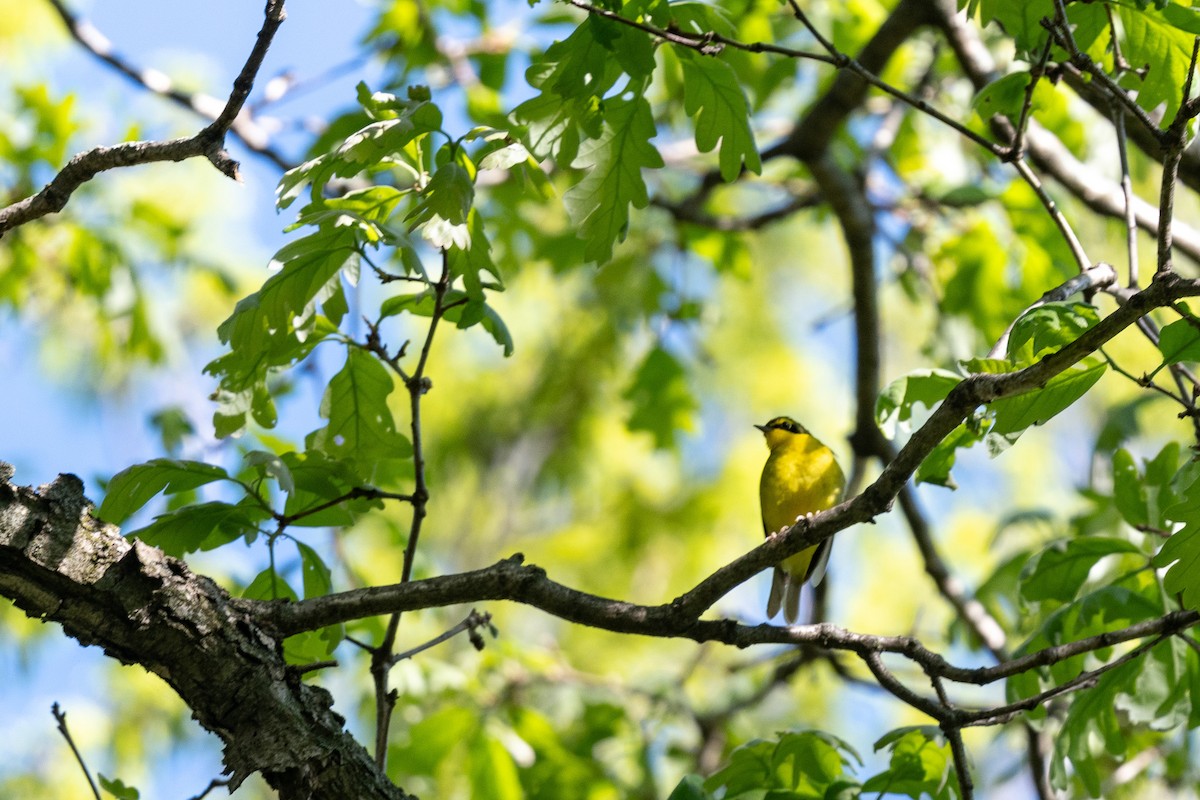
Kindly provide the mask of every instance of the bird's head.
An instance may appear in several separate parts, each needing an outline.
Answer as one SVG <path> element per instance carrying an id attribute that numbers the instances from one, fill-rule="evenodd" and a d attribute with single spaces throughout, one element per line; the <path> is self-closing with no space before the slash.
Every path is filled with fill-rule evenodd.
<path id="1" fill-rule="evenodd" d="M 768 447 L 772 450 L 795 435 L 805 434 L 809 431 L 790 417 L 778 416 L 761 425 L 754 426 L 764 433 Z"/>

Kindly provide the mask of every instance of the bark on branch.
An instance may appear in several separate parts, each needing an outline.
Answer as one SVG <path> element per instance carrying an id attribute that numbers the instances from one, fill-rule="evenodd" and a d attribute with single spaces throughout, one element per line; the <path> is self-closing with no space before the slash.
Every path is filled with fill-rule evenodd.
<path id="1" fill-rule="evenodd" d="M 208 578 L 192 573 L 184 563 L 138 541 L 126 541 L 116 528 L 93 519 L 79 479 L 67 474 L 36 490 L 11 485 L 12 467 L 0 462 L 0 592 L 33 617 L 60 623 L 66 633 L 86 645 L 97 645 L 124 664 L 138 664 L 164 679 L 191 709 L 197 721 L 224 741 L 224 761 L 234 789 L 253 772 L 260 772 L 283 800 L 365 798 L 400 800 L 409 796 L 379 773 L 366 751 L 343 729 L 343 719 L 331 709 L 332 699 L 324 689 L 301 682 L 300 673 L 285 663 L 279 640 L 262 630 L 255 618 Z"/>

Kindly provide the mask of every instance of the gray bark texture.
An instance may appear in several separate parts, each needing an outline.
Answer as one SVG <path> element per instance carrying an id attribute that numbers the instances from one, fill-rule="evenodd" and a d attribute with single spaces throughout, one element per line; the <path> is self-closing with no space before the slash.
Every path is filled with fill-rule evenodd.
<path id="1" fill-rule="evenodd" d="M 332 697 L 322 688 L 304 683 L 298 672 L 284 661 L 280 641 L 266 633 L 254 617 L 211 580 L 191 572 L 184 563 L 138 541 L 125 540 L 116 527 L 94 519 L 80 479 L 66 474 L 37 489 L 12 485 L 13 467 L 0 461 L 0 592 L 32 617 L 61 624 L 65 632 L 85 645 L 96 645 L 124 664 L 138 664 L 165 680 L 191 709 L 196 719 L 224 742 L 224 760 L 232 789 L 256 771 L 285 799 L 410 798 L 383 776 L 365 750 L 343 729 L 344 720 L 331 709 Z"/>

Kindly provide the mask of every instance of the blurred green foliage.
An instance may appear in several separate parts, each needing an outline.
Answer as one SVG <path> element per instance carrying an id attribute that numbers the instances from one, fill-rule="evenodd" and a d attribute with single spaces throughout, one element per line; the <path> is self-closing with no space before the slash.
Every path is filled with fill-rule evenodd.
<path id="1" fill-rule="evenodd" d="M 814 63 L 729 48 L 705 54 L 563 6 L 397 0 L 381 4 L 360 47 L 385 68 L 382 86 L 364 84 L 279 180 L 278 208 L 300 206 L 270 275 L 210 246 L 197 231 L 224 218 L 203 196 L 185 205 L 173 186 L 138 180 L 88 183 L 63 213 L 8 233 L 0 244 L 0 303 L 40 332 L 54 365 L 107 388 L 187 355 L 196 334 L 216 332 L 222 350 L 202 353 L 215 387 L 214 435 L 176 407 L 155 415 L 165 457 L 112 468 L 98 516 L 210 573 L 245 598 L 306 598 L 400 579 L 416 475 L 428 482 L 429 507 L 412 568 L 415 579 L 477 568 L 520 550 L 564 584 L 633 602 L 663 604 L 759 541 L 755 486 L 764 451 L 749 425 L 782 412 L 796 415 L 849 462 L 853 365 L 847 265 L 827 207 L 768 216 L 814 187 L 803 163 L 761 155 L 838 74 Z M 396 716 L 388 743 L 388 775 L 414 794 L 452 798 L 955 798 L 960 790 L 947 739 L 911 708 L 874 699 L 863 666 L 834 653 L 787 674 L 788 649 L 741 653 L 674 640 L 629 639 L 496 603 L 498 637 L 480 653 L 460 636 L 395 667 Z M 1125 377 L 1198 360 L 1196 319 L 1185 307 L 1155 313 L 1157 348 L 1130 331 L 1031 392 L 982 406 L 925 459 L 917 475 L 946 560 L 976 585 L 974 596 L 1001 625 L 1016 656 L 1200 605 L 1200 480 L 1176 406 Z M 899 443 L 968 375 L 1013 373 L 1073 342 L 1113 308 L 1105 297 L 1028 307 L 1076 271 L 1070 251 L 1033 191 L 911 107 L 870 103 L 834 134 L 832 153 L 878 182 L 881 267 L 877 276 L 887 380 L 874 411 L 881 429 Z M 989 791 L 1024 773 L 1020 723 L 1051 735 L 1053 786 L 1090 796 L 1147 797 L 1197 782 L 1188 733 L 1199 723 L 1200 661 L 1191 632 L 1154 642 L 1081 688 L 966 741 Z M 912 633 L 955 662 L 985 659 L 981 642 L 939 598 L 895 517 L 840 536 L 833 557 L 829 618 L 864 633 Z M 103 760 L 108 794 L 123 798 L 181 750 L 202 747 L 181 706 L 158 680 L 125 668 L 84 750 Z M 1168 121 L 1177 110 L 1196 22 L 1183 5 L 1069 4 L 1077 45 L 1112 68 L 1109 10 L 1126 59 L 1146 64 L 1136 100 Z M 7 202 L 34 192 L 79 145 L 89 107 L 38 82 L 12 82 L 0 132 L 0 178 Z M 601 5 L 662 30 L 816 49 L 807 28 L 772 3 L 632 0 Z M 928 101 L 975 125 L 996 113 L 1018 120 L 1030 74 L 1026 58 L 974 96 L 923 33 L 898 50 L 881 77 L 906 87 L 932 69 Z M 340 661 L 311 679 L 328 683 L 359 739 L 369 742 L 376 704 L 360 643 L 380 641 L 386 623 L 368 618 L 289 639 L 291 662 Z M 1040 81 L 1029 113 L 1078 155 L 1100 165 L 1106 119 L 1077 107 L 1064 84 Z M 1046 47 L 1048 0 L 1002 3 L 970 2 L 990 45 L 1031 57 Z M 971 695 L 978 706 L 1021 701 L 1127 656 L 1129 644 L 1079 654 Z M 818 3 L 810 20 L 846 53 L 858 52 L 892 3 Z M 37 766 L 0 774 L 0 796 L 71 796 L 58 773 Z M 397 649 L 416 647 L 456 624 L 466 608 L 405 613 Z M 724 598 L 715 614 L 761 622 L 758 583 Z M 0 626 L 15 648 L 35 649 L 42 630 L 4 607 Z M 1066 194 L 1056 198 L 1069 218 L 1113 234 Z M 1087 242 L 1094 257 L 1119 259 L 1121 232 Z M 896 114 L 893 142 L 882 154 L 869 141 Z M 1118 785 L 1114 770 L 1149 757 L 1156 762 Z M 1008 331 L 1001 357 L 979 357 Z M 236 797 L 262 797 L 266 789 L 249 783 Z"/>

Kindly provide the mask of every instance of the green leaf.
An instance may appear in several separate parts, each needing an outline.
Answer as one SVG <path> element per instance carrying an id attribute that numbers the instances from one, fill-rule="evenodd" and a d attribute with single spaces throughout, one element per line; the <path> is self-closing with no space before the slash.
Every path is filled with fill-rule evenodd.
<path id="1" fill-rule="evenodd" d="M 1005 116 L 1014 121 L 1018 118 L 1023 105 L 1030 78 L 1029 71 L 1022 71 L 1003 76 L 989 83 L 980 90 L 973 99 L 972 107 L 985 121 L 998 114 Z"/>
<path id="2" fill-rule="evenodd" d="M 1064 603 L 1072 599 L 1087 579 L 1090 571 L 1101 558 L 1118 553 L 1130 553 L 1141 554 L 1139 548 L 1126 540 L 1100 537 L 1083 537 L 1056 541 L 1050 544 L 1032 561 L 1026 565 L 1021 577 L 1021 595 L 1028 601 L 1056 600 Z"/>
<path id="3" fill-rule="evenodd" d="M 295 330 L 302 327 L 305 321 L 312 318 L 317 303 L 332 292 L 331 284 L 348 265 L 357 265 L 356 238 L 352 228 L 334 228 L 320 230 L 290 243 L 279 250 L 274 260 L 282 265 L 280 270 L 266 281 L 261 289 L 238 303 L 233 314 L 218 327 L 218 334 L 222 342 L 229 344 L 232 350 L 246 352 L 249 359 L 264 351 L 269 352 L 283 340 L 289 346 Z"/>
<path id="4" fill-rule="evenodd" d="M 281 179 L 276 191 L 276 205 L 281 209 L 288 207 L 299 195 L 304 186 L 310 184 L 312 200 L 319 204 L 326 184 L 333 177 L 349 178 L 381 166 L 405 166 L 416 178 L 417 172 L 412 166 L 404 164 L 396 158 L 417 138 L 440 129 L 443 115 L 437 106 L 415 93 L 406 101 L 386 93 L 370 94 L 365 84 L 360 83 L 358 95 L 360 101 L 375 120 L 355 131 L 324 153 L 286 172 Z"/>
<path id="5" fill-rule="evenodd" d="M 513 142 L 487 153 L 479 162 L 479 169 L 484 170 L 503 170 L 508 169 L 518 164 L 525 164 L 530 161 L 531 155 L 525 146 L 518 142 Z"/>
<path id="6" fill-rule="evenodd" d="M 733 750 L 728 764 L 705 780 L 704 786 L 707 791 L 712 792 L 724 787 L 726 796 L 734 796 L 750 790 L 766 788 L 780 785 L 770 767 L 775 746 L 772 742 L 760 740 L 754 740 Z"/>
<path id="7" fill-rule="evenodd" d="M 981 24 L 997 21 L 1003 28 L 1005 33 L 1012 38 L 1021 52 L 1029 53 L 1043 46 L 1049 34 L 1041 24 L 1042 19 L 1053 19 L 1055 12 L 1053 0 L 971 0 L 970 7 L 978 10 Z M 960 0 L 960 6 L 965 4 Z"/>
<path id="8" fill-rule="evenodd" d="M 1147 462 L 1144 475 L 1140 472 L 1131 455 L 1123 449 L 1118 449 L 1113 456 L 1113 494 L 1115 505 L 1127 522 L 1136 527 L 1167 528 L 1163 512 L 1177 505 L 1179 499 L 1175 493 L 1174 483 L 1179 469 L 1180 447 L 1179 442 L 1171 442 L 1166 445 L 1155 458 Z"/>
<path id="9" fill-rule="evenodd" d="M 376 357 L 358 348 L 350 347 L 345 365 L 331 380 L 321 404 L 320 413 L 329 422 L 326 426 L 315 431 L 306 438 L 306 448 L 321 451 L 333 458 L 346 458 L 357 464 L 367 479 L 374 473 L 378 461 L 385 459 L 406 459 L 412 456 L 412 447 L 408 439 L 398 432 L 387 399 L 395 387 L 392 376 Z"/>
<path id="10" fill-rule="evenodd" d="M 118 779 L 112 779 L 108 778 L 102 773 L 97 773 L 98 781 L 102 789 L 107 793 L 120 800 L 139 800 L 140 794 L 136 788 L 128 786 Z"/>
<path id="11" fill-rule="evenodd" d="M 1118 4 L 1116 8 L 1124 33 L 1121 43 L 1122 54 L 1139 72 L 1126 74 L 1122 84 L 1136 91 L 1138 105 L 1153 113 L 1160 105 L 1165 107 L 1161 126 L 1166 127 L 1174 120 L 1182 100 L 1182 89 L 1191 68 L 1191 58 L 1194 34 L 1178 28 L 1159 11 L 1148 6 L 1140 8 Z"/>
<path id="12" fill-rule="evenodd" d="M 331 458 L 320 451 L 312 450 L 303 453 L 286 453 L 280 457 L 293 479 L 296 490 L 288 495 L 283 512 L 287 516 L 296 518 L 293 526 L 306 527 L 340 527 L 352 525 L 358 517 L 370 510 L 377 510 L 385 507 L 381 499 L 357 498 L 328 506 L 329 501 L 343 497 L 361 482 L 356 465 L 349 461 Z M 304 512 L 319 506 L 327 506 L 317 512 L 309 514 Z"/>
<path id="13" fill-rule="evenodd" d="M 161 442 L 165 450 L 172 454 L 177 454 L 181 447 L 184 439 L 189 436 L 195 435 L 195 428 L 186 412 L 178 406 L 172 406 L 161 410 L 152 415 L 149 420 L 150 425 L 158 430 Z"/>
<path id="14" fill-rule="evenodd" d="M 256 470 L 260 477 L 268 476 L 275 479 L 282 491 L 289 494 L 293 493 L 295 489 L 294 482 L 288 467 L 281 457 L 272 452 L 255 450 L 244 453 L 243 460 L 246 465 Z"/>
<path id="15" fill-rule="evenodd" d="M 666 799 L 668 800 L 711 800 L 715 796 L 704 790 L 704 779 L 698 775 L 686 775 Z"/>
<path id="16" fill-rule="evenodd" d="M 1200 525 L 1189 524 L 1168 538 L 1152 561 L 1157 568 L 1168 567 L 1164 580 L 1164 586 L 1170 594 L 1182 594 L 1182 604 L 1189 609 L 1200 609 Z"/>
<path id="17" fill-rule="evenodd" d="M 650 142 L 656 132 L 650 105 L 640 94 L 628 99 L 622 98 L 606 102 L 603 131 L 600 137 L 584 142 L 571 166 L 586 171 L 584 178 L 564 194 L 564 202 L 585 243 L 583 259 L 601 264 L 611 259 L 614 242 L 624 239 L 629 219 L 629 205 L 642 209 L 648 205 L 649 199 L 641 169 L 663 167 L 662 157 Z"/>
<path id="18" fill-rule="evenodd" d="M 474 199 L 475 188 L 471 173 L 457 161 L 452 161 L 437 168 L 421 191 L 416 205 L 405 218 L 413 228 L 429 223 L 435 217 L 455 226 L 465 224 Z"/>
<path id="19" fill-rule="evenodd" d="M 245 501 L 235 504 L 214 501 L 189 505 L 156 517 L 150 525 L 128 534 L 162 550 L 169 555 L 179 557 L 191 552 L 211 550 L 242 538 L 251 538 L 259 532 L 259 524 L 270 516 L 268 511 L 256 503 Z"/>
<path id="20" fill-rule="evenodd" d="M 878 425 L 888 438 L 894 438 L 898 430 L 907 430 L 914 406 L 919 403 L 930 409 L 943 400 L 950 391 L 962 380 L 961 376 L 947 370 L 930 369 L 915 371 L 893 381 L 886 387 L 877 400 L 875 414 Z"/>
<path id="21" fill-rule="evenodd" d="M 241 596 L 247 599 L 260 600 L 271 600 L 282 599 L 294 601 L 299 599 L 295 592 L 282 577 L 273 568 L 269 567 L 259 573 L 242 592 Z"/>
<path id="22" fill-rule="evenodd" d="M 1094 306 L 1082 303 L 1048 303 L 1032 309 L 1021 316 L 1014 325 L 1008 341 L 1008 356 L 1011 361 L 1019 365 L 1032 364 L 1048 354 L 1075 340 L 1099 321 L 1098 311 Z"/>
<path id="23" fill-rule="evenodd" d="M 287 233 L 307 226 L 331 228 L 354 226 L 363 241 L 372 244 L 384 241 L 395 245 L 393 232 L 384 225 L 406 193 L 392 186 L 373 186 L 368 188 L 353 190 L 337 198 L 323 198 L 303 208 L 295 222 L 284 229 Z"/>
<path id="24" fill-rule="evenodd" d="M 502 743 L 492 736 L 482 735 L 470 740 L 466 761 L 468 774 L 472 788 L 471 797 L 483 800 L 521 800 L 526 796 L 522 788 L 517 769 L 512 757 Z"/>
<path id="25" fill-rule="evenodd" d="M 160 492 L 172 494 L 193 489 L 218 480 L 230 480 L 228 473 L 221 467 L 194 461 L 163 459 L 156 459 L 130 467 L 116 474 L 108 484 L 105 498 L 96 513 L 99 518 L 114 524 L 120 524 Z"/>
<path id="26" fill-rule="evenodd" d="M 623 396 L 633 404 L 628 426 L 631 431 L 647 431 L 653 435 L 656 448 L 666 448 L 674 445 L 677 431 L 691 429 L 692 416 L 698 405 L 688 385 L 686 371 L 676 358 L 660 346 L 651 350 L 641 364 L 630 386 L 626 390 Z"/>
<path id="27" fill-rule="evenodd" d="M 325 596 L 332 592 L 332 586 L 331 571 L 317 552 L 311 547 L 296 540 L 295 544 L 300 554 L 304 595 L 305 599 Z"/>
<path id="28" fill-rule="evenodd" d="M 778 742 L 754 740 L 734 750 L 727 765 L 706 780 L 702 786 L 709 794 L 724 788 L 723 797 L 730 798 L 749 793 L 767 792 L 750 796 L 775 797 L 824 797 L 836 787 L 845 788 L 845 768 L 852 759 L 861 763 L 857 754 L 847 743 L 837 737 L 817 730 L 782 733 Z"/>
<path id="29" fill-rule="evenodd" d="M 816 731 L 782 733 L 772 756 L 772 765 L 777 774 L 786 776 L 789 784 L 786 788 L 807 790 L 827 786 L 843 776 L 848 762 L 846 753 L 858 756 L 848 744 L 834 736 Z"/>
<path id="30" fill-rule="evenodd" d="M 1075 365 L 1050 379 L 1045 386 L 1014 397 L 1006 397 L 989 404 L 989 408 L 995 413 L 995 421 L 990 433 L 1005 436 L 1018 434 L 1031 426 L 1044 423 L 1068 407 L 1081 397 L 1097 382 L 1107 369 L 1107 364 L 1097 360 L 1089 360 Z"/>
<path id="31" fill-rule="evenodd" d="M 1168 731 L 1187 722 L 1194 702 L 1189 689 L 1187 661 L 1190 647 L 1178 637 L 1171 637 L 1157 645 L 1140 658 L 1134 678 L 1114 702 L 1115 707 L 1130 723 L 1157 731 Z"/>
<path id="32" fill-rule="evenodd" d="M 916 483 L 928 483 L 952 489 L 958 488 L 949 473 L 955 464 L 958 450 L 970 448 L 984 437 L 976 425 L 965 423 L 960 425 L 936 446 L 926 457 L 916 471 L 915 478 Z"/>
<path id="33" fill-rule="evenodd" d="M 466 225 L 470 240 L 464 245 L 456 245 L 449 248 L 447 260 L 451 276 L 461 276 L 466 290 L 470 297 L 481 300 L 484 296 L 484 290 L 503 291 L 503 286 L 499 271 L 491 257 L 491 245 L 480 214 L 473 209 L 469 213 Z"/>
<path id="34" fill-rule="evenodd" d="M 453 756 L 463 743 L 474 738 L 481 722 L 474 709 L 459 705 L 449 705 L 425 715 L 418 721 L 408 727 L 406 743 L 391 746 L 390 751 L 394 763 L 404 763 L 406 772 L 422 775 L 435 775 L 442 763 Z"/>
<path id="35" fill-rule="evenodd" d="M 949 748 L 936 728 L 928 725 L 901 729 L 898 736 L 888 735 L 879 741 L 891 750 L 889 769 L 870 778 L 863 783 L 862 792 L 876 792 L 906 795 L 916 800 L 926 795 L 936 798 L 949 778 L 952 764 Z"/>
<path id="36" fill-rule="evenodd" d="M 713 57 L 705 57 L 686 51 L 679 53 L 684 79 L 684 111 L 695 118 L 695 139 L 699 152 L 710 152 L 720 143 L 719 161 L 722 178 L 727 182 L 733 182 L 740 173 L 744 162 L 747 169 L 761 175 L 762 164 L 749 122 L 749 109 L 742 86 L 732 68 L 725 62 Z"/>
<path id="37" fill-rule="evenodd" d="M 1163 367 L 1185 361 L 1200 362 L 1200 322 L 1190 318 L 1182 318 L 1161 328 L 1158 348 L 1163 356 L 1163 363 L 1154 373 Z"/>

